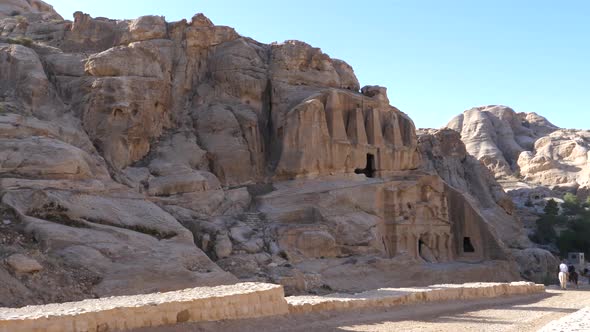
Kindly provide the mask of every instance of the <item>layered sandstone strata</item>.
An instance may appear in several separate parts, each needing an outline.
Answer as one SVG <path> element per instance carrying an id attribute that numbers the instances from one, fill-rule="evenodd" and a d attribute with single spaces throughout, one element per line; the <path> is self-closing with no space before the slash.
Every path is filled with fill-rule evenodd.
<path id="1" fill-rule="evenodd" d="M 524 278 L 541 283 L 554 278 L 554 267 L 558 264 L 558 260 L 548 251 L 537 248 L 530 242 L 524 229 L 519 211 L 513 202 L 511 195 L 506 193 L 499 182 L 495 178 L 491 170 L 473 156 L 469 154 L 460 134 L 450 128 L 440 130 L 424 130 L 419 133 L 419 145 L 425 161 L 424 167 L 434 171 L 444 179 L 446 183 L 460 193 L 459 197 L 463 196 L 475 206 L 474 212 L 466 213 L 456 209 L 450 209 L 454 212 L 456 220 L 465 220 L 466 224 L 475 219 L 480 220 L 487 224 L 492 233 L 510 248 L 510 252 L 518 264 L 519 271 Z"/>
<path id="2" fill-rule="evenodd" d="M 13 0 L 8 7 L 0 7 L 0 211 L 2 234 L 1 258 L 20 253 L 37 261 L 43 269 L 20 274 L 0 264 L 0 304 L 13 306 L 101 296 L 142 293 L 256 280 L 281 283 L 291 292 L 359 289 L 384 285 L 426 283 L 426 278 L 407 278 L 399 267 L 415 265 L 417 274 L 437 268 L 434 264 L 463 261 L 467 274 L 446 270 L 444 278 L 483 278 L 489 281 L 518 279 L 507 249 L 474 204 L 430 170 L 425 172 L 412 119 L 389 104 L 385 88 L 371 85 L 361 88 L 350 66 L 299 40 L 267 45 L 243 36 L 230 27 L 217 26 L 200 13 L 189 21 L 167 22 L 161 16 L 146 16 L 131 20 L 112 20 L 75 12 L 73 21 L 62 20 L 48 5 L 38 1 Z M 360 285 L 341 273 L 342 268 L 357 276 L 368 269 L 376 273 L 370 284 Z"/>
<path id="3" fill-rule="evenodd" d="M 517 113 L 513 110 L 504 106 L 486 106 L 471 109 L 456 117 L 449 122 L 448 127 L 460 133 L 469 153 L 481 161 L 500 179 L 505 179 L 513 176 L 531 185 L 538 185 L 548 187 L 566 187 L 575 190 L 589 187 L 590 157 L 590 134 L 588 130 L 561 129 L 552 124 L 546 119 L 534 113 Z"/>
<path id="4" fill-rule="evenodd" d="M 520 153 L 532 149 L 537 139 L 550 133 L 558 128 L 542 117 L 534 113 L 517 113 L 509 107 L 493 105 L 473 108 L 454 118 L 446 126 L 460 133 L 468 152 L 480 160 L 498 176 L 513 174 L 516 168 Z"/>

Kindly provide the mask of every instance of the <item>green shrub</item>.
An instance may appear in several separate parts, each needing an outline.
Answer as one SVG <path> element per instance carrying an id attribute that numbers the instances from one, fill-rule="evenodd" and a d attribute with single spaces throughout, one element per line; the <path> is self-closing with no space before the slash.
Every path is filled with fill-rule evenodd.
<path id="1" fill-rule="evenodd" d="M 536 225 L 537 223 L 537 228 L 536 232 L 531 239 L 535 242 L 542 244 L 546 244 L 554 242 L 557 238 L 557 234 L 554 228 L 557 223 L 557 218 L 554 216 L 543 216 L 537 220 Z"/>
<path id="2" fill-rule="evenodd" d="M 570 193 L 566 193 L 563 197 L 564 201 L 561 205 L 562 209 L 562 213 L 567 216 L 576 216 L 582 213 L 583 212 L 583 208 L 578 197 L 575 195 Z"/>
<path id="3" fill-rule="evenodd" d="M 576 205 L 579 204 L 579 200 L 577 196 L 571 193 L 566 193 L 563 198 L 564 199 L 564 203 Z"/>
<path id="4" fill-rule="evenodd" d="M 590 212 L 584 208 L 590 201 L 589 199 L 582 205 L 578 197 L 568 192 L 564 197 L 564 203 L 561 204 L 561 216 L 556 202 L 552 199 L 546 202 L 543 215 L 537 221 L 537 230 L 530 238 L 533 242 L 544 244 L 554 243 L 559 250 L 562 257 L 567 257 L 569 252 L 583 252 L 587 255 L 590 255 Z M 558 225 L 566 228 L 558 235 L 554 228 Z"/>
<path id="5" fill-rule="evenodd" d="M 557 216 L 559 213 L 559 208 L 558 203 L 553 199 L 551 199 L 547 201 L 545 205 L 544 210 L 545 215 Z"/>
<path id="6" fill-rule="evenodd" d="M 567 230 L 563 231 L 557 240 L 557 245 L 562 255 L 566 255 L 570 252 L 583 252 L 587 255 L 590 254 L 590 220 L 578 219 L 574 221 L 574 222 L 571 228 Z"/>

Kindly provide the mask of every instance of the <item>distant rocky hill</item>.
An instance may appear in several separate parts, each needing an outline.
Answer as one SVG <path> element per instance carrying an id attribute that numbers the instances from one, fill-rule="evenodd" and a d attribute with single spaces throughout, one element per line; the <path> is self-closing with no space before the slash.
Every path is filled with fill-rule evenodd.
<path id="1" fill-rule="evenodd" d="M 459 133 L 468 153 L 481 161 L 493 174 L 515 205 L 515 214 L 521 220 L 529 235 L 535 234 L 537 227 L 536 221 L 543 212 L 546 202 L 551 199 L 561 202 L 565 193 L 574 193 L 583 201 L 588 197 L 590 185 L 590 131 L 558 128 L 543 117 L 535 113 L 517 113 L 507 106 L 485 106 L 470 109 L 452 119 L 446 126 Z"/>
<path id="2" fill-rule="evenodd" d="M 517 113 L 510 108 L 503 106 L 487 106 L 473 108 L 454 118 L 446 126 L 459 132 L 468 152 L 480 160 L 494 173 L 496 178 L 503 181 L 514 180 L 521 181 L 531 186 L 541 186 L 553 189 L 569 190 L 584 195 L 590 186 L 590 130 L 575 130 L 558 128 L 543 117 L 535 113 Z"/>
<path id="3" fill-rule="evenodd" d="M 517 280 L 521 276 L 541 281 L 549 270 L 547 252 L 533 249 L 500 186 L 474 158 L 468 156 L 458 136 L 446 131 L 418 139 L 412 119 L 389 103 L 385 87 L 360 86 L 352 68 L 343 61 L 331 58 L 320 50 L 297 40 L 267 45 L 240 35 L 231 27 L 217 26 L 200 13 L 189 21 L 167 22 L 161 16 L 146 16 L 131 20 L 112 20 L 75 12 L 73 21 L 64 20 L 46 3 L 34 0 L 10 0 L 0 4 L 0 260 L 0 307 L 101 296 L 141 293 L 250 280 L 270 281 L 284 285 L 288 293 L 364 290 L 384 286 L 409 286 L 449 282 Z M 506 172 L 516 164 L 515 146 L 510 158 L 504 157 Z"/>

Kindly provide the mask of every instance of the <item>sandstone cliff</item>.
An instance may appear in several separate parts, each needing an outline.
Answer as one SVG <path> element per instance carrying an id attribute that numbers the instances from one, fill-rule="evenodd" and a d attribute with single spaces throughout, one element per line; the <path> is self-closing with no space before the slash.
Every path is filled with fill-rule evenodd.
<path id="1" fill-rule="evenodd" d="M 535 234 L 537 227 L 536 220 L 543 211 L 546 201 L 553 198 L 560 202 L 565 192 L 575 193 L 583 199 L 588 196 L 590 173 L 590 132 L 586 130 L 575 130 L 558 128 L 543 117 L 534 113 L 517 113 L 506 106 L 486 106 L 471 109 L 452 119 L 447 126 L 459 133 L 468 153 L 481 161 L 492 173 L 514 203 L 514 215 L 519 218 L 529 235 Z M 543 250 L 532 247 L 526 250 L 535 256 L 540 265 L 532 269 L 538 271 L 544 271 L 540 266 L 545 266 L 551 259 L 544 258 Z M 522 262 L 521 266 L 529 266 L 530 259 L 524 259 L 529 255 L 524 252 L 513 252 L 518 261 Z M 549 246 L 550 251 L 558 250 Z"/>
<path id="2" fill-rule="evenodd" d="M 447 282 L 512 280 L 518 278 L 507 247 L 519 242 L 519 225 L 508 221 L 491 222 L 479 210 L 478 203 L 463 195 L 475 175 L 453 182 L 458 177 L 444 175 L 436 165 L 424 170 L 414 125 L 410 118 L 390 104 L 384 87 L 368 86 L 361 88 L 350 66 L 301 41 L 290 41 L 266 45 L 242 36 L 229 27 L 215 25 L 200 13 L 189 21 L 167 22 L 161 16 L 146 16 L 131 20 L 110 20 L 76 12 L 73 21 L 65 21 L 42 1 L 14 0 L 0 7 L 0 172 L 1 225 L 0 306 L 118 294 L 139 293 L 248 280 L 263 280 L 284 284 L 289 292 L 366 289 L 389 285 L 403 286 Z M 500 192 L 483 182 L 482 207 L 510 211 Z M 448 172 L 460 172 L 465 165 L 454 161 Z M 498 233 L 511 234 L 502 242 Z"/>
<path id="3" fill-rule="evenodd" d="M 504 180 L 513 177 L 533 185 L 538 185 L 550 187 L 588 188 L 589 184 L 590 164 L 589 158 L 590 148 L 590 132 L 586 130 L 576 130 L 560 129 L 541 116 L 535 113 L 517 113 L 513 110 L 504 106 L 487 106 L 473 108 L 454 118 L 446 126 L 460 133 L 469 153 L 481 161 L 495 174 L 496 178 Z"/>
<path id="4" fill-rule="evenodd" d="M 536 282 L 543 283 L 554 275 L 554 267 L 558 264 L 558 260 L 548 251 L 536 248 L 528 238 L 519 212 L 512 199 L 495 179 L 493 174 L 484 164 L 468 153 L 459 133 L 450 129 L 440 130 L 421 130 L 419 134 L 419 146 L 425 160 L 424 167 L 435 172 L 441 176 L 447 184 L 463 194 L 475 208 L 476 213 L 469 214 L 468 218 L 475 218 L 489 226 L 493 234 L 508 247 L 518 265 L 519 271 L 523 277 Z"/>

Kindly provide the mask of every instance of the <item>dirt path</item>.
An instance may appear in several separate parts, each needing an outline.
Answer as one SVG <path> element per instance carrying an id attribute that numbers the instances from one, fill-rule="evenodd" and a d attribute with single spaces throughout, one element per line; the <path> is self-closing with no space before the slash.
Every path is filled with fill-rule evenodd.
<path id="1" fill-rule="evenodd" d="M 586 286 L 577 290 L 560 291 L 553 289 L 544 294 L 469 301 L 456 301 L 397 307 L 388 309 L 305 315 L 260 319 L 179 325 L 165 328 L 140 329 L 143 332 L 218 331 L 302 331 L 306 332 L 315 331 L 450 331 L 535 331 L 552 321 L 590 305 L 590 287 Z"/>

